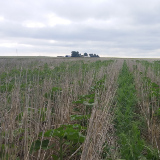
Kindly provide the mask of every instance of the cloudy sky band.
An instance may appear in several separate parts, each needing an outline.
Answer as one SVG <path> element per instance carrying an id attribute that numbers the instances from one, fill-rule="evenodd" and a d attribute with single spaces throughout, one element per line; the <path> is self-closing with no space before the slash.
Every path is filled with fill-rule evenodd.
<path id="1" fill-rule="evenodd" d="M 33 0 L 35 1 L 28 0 L 24 1 L 20 0 L 0 0 L 0 56 L 17 55 L 17 49 L 19 55 L 36 55 L 53 56 L 70 54 L 72 50 L 78 50 L 82 53 L 86 52 L 89 53 L 95 53 L 102 56 L 117 57 L 155 57 L 160 58 L 160 44 L 159 46 L 160 38 L 160 0 L 129 0 L 131 1 L 123 0 L 56 0 Z"/>

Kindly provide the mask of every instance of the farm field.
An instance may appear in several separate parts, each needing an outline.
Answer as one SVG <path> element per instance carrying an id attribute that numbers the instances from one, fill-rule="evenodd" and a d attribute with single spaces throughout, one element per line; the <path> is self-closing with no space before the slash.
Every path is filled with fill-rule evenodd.
<path id="1" fill-rule="evenodd" d="M 156 59 L 137 59 L 103 58 L 65 58 L 29 57 L 11 58 L 1 57 L 0 60 L 0 159 L 3 160 L 119 160 L 160 160 L 160 60 Z"/>

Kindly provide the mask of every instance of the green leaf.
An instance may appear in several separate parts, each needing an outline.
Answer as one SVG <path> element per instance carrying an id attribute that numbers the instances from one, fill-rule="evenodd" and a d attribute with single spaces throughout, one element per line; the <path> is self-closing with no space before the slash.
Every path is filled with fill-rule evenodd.
<path id="1" fill-rule="evenodd" d="M 62 126 L 58 128 L 53 130 L 53 135 L 51 136 L 56 136 L 60 138 L 64 137 L 65 135 L 65 129 L 66 125 L 62 125 Z"/>
<path id="2" fill-rule="evenodd" d="M 83 136 L 80 132 L 73 129 L 67 129 L 66 132 L 67 140 L 69 140 L 75 143 L 82 142 L 80 143 L 84 142 L 85 136 Z"/>
<path id="3" fill-rule="evenodd" d="M 72 143 L 68 141 L 69 142 L 65 142 L 64 144 L 69 145 Z"/>
<path id="4" fill-rule="evenodd" d="M 82 126 L 78 124 L 74 124 L 70 126 L 72 127 L 70 128 L 77 129 L 80 131 L 82 127 Z"/>
<path id="5" fill-rule="evenodd" d="M 74 101 L 71 103 L 79 104 L 83 104 L 83 101 L 85 100 L 76 100 L 78 101 Z"/>
<path id="6" fill-rule="evenodd" d="M 53 156 L 52 154 L 53 160 L 58 160 L 59 159 L 58 156 L 53 154 Z"/>
<path id="7" fill-rule="evenodd" d="M 49 130 L 44 133 L 44 137 L 52 137 L 54 130 L 52 129 L 50 130 Z"/>
<path id="8" fill-rule="evenodd" d="M 62 91 L 62 89 L 57 87 L 53 87 L 52 90 L 52 92 L 58 91 Z"/>
<path id="9" fill-rule="evenodd" d="M 94 103 L 94 99 L 91 99 L 87 102 L 91 104 L 92 103 Z"/>
<path id="10" fill-rule="evenodd" d="M 48 149 L 49 140 L 47 139 L 48 140 L 43 140 L 42 143 L 41 148 L 45 150 Z"/>
<path id="11" fill-rule="evenodd" d="M 41 144 L 41 141 L 40 140 L 36 140 L 36 141 L 32 143 L 30 150 L 30 154 L 31 153 L 34 151 L 35 152 L 39 150 L 40 148 L 45 150 L 49 148 L 47 148 L 49 143 L 49 142 L 48 138 L 47 140 L 43 140 Z"/>

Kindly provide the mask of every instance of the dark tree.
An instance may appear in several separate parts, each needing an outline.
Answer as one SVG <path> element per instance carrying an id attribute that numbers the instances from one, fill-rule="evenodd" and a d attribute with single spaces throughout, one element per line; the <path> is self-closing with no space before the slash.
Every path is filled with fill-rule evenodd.
<path id="1" fill-rule="evenodd" d="M 88 56 L 88 54 L 86 53 L 84 53 L 84 56 Z"/>
<path id="2" fill-rule="evenodd" d="M 94 54 L 89 54 L 91 58 L 92 57 L 100 57 L 98 55 Z"/>
<path id="3" fill-rule="evenodd" d="M 71 57 L 80 57 L 81 56 L 78 51 L 72 51 L 71 53 Z"/>
<path id="4" fill-rule="evenodd" d="M 92 56 L 93 58 L 93 54 L 89 54 L 91 58 Z"/>

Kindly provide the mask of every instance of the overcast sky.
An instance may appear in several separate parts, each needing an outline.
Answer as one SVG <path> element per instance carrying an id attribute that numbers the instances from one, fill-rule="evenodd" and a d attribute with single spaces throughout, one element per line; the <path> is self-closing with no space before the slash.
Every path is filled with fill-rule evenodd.
<path id="1" fill-rule="evenodd" d="M 119 57 L 160 57 L 160 0 L 0 0 L 0 56 L 20 56 L 24 55 L 26 56 L 37 55 L 46 56 L 69 55 L 74 50 L 83 53 L 85 52 L 99 54 L 100 56 Z"/>

